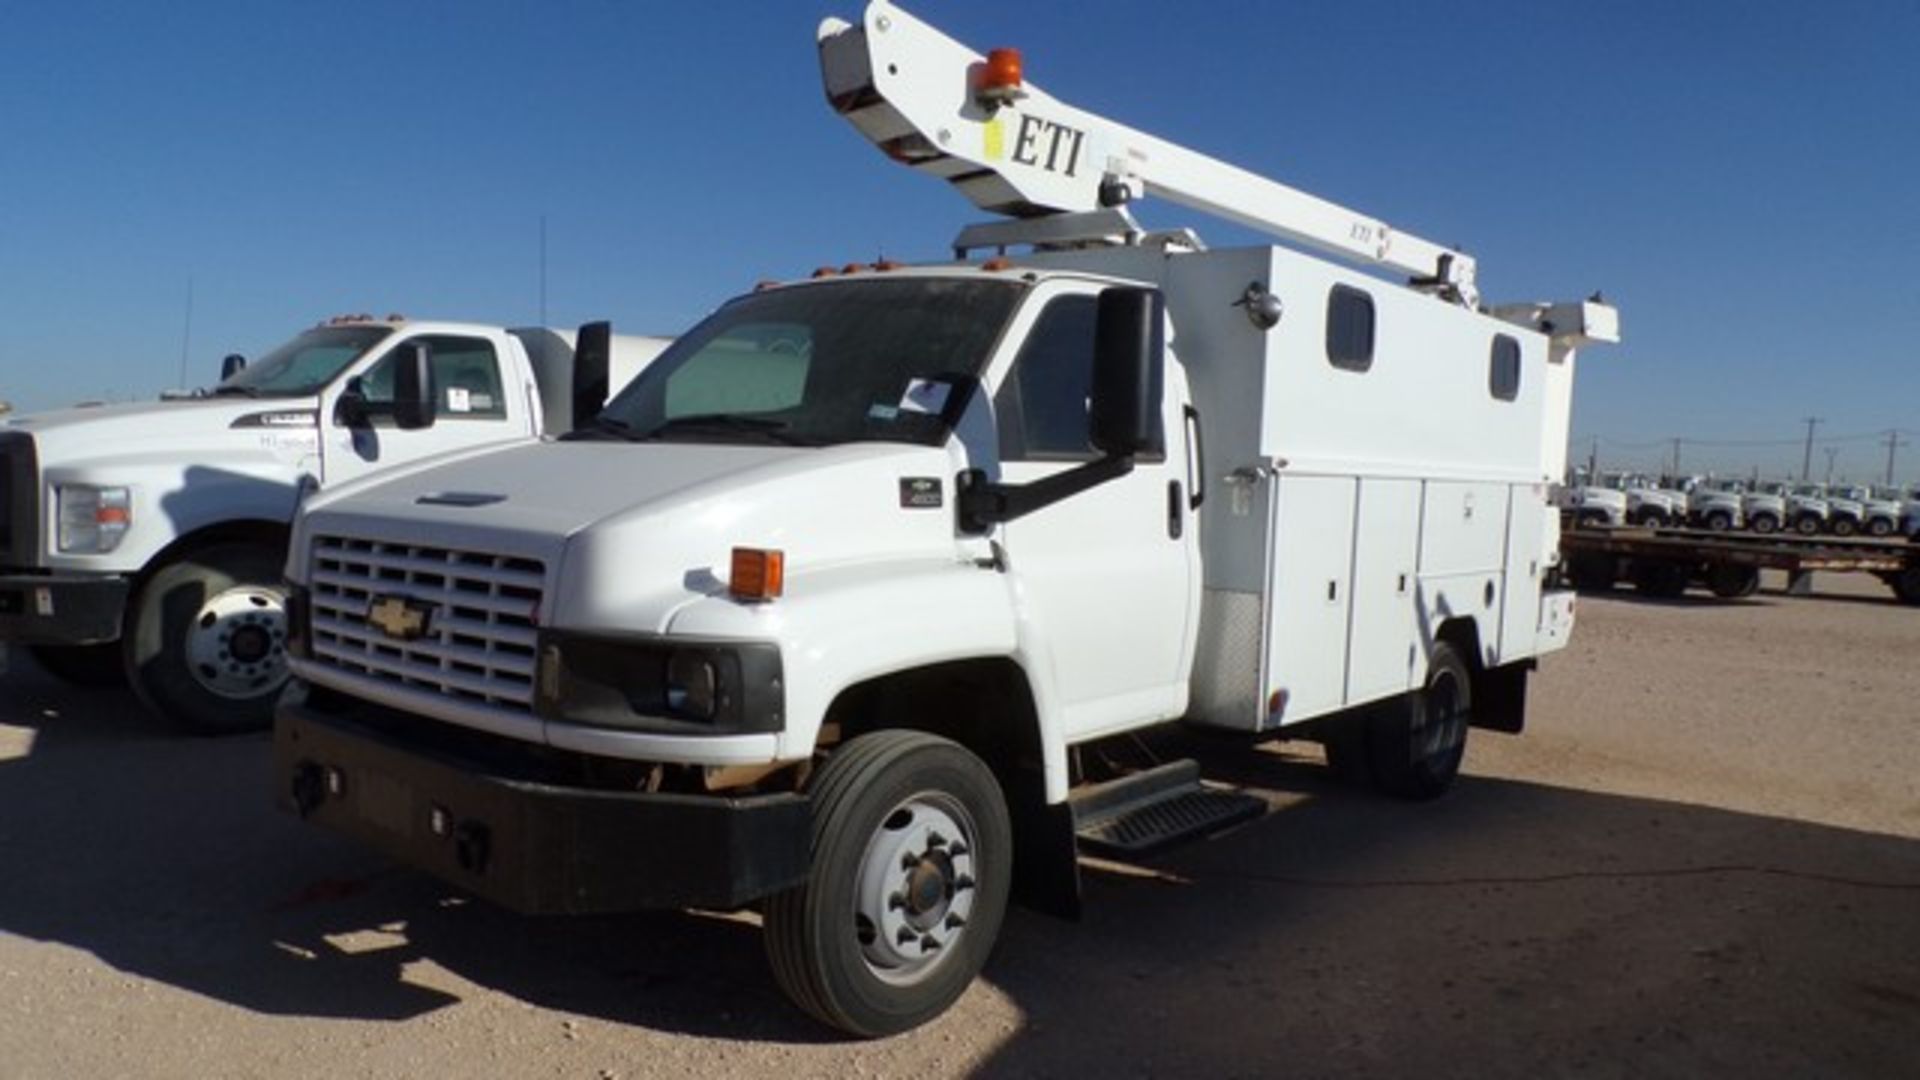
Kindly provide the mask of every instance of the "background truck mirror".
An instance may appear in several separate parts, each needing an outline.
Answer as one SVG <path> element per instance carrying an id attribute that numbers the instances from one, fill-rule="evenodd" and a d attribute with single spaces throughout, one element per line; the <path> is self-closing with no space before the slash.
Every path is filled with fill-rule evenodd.
<path id="1" fill-rule="evenodd" d="M 243 355 L 235 353 L 226 355 L 221 362 L 220 373 L 221 382 L 246 369 L 246 360 Z"/>
<path id="2" fill-rule="evenodd" d="M 1107 457 L 1124 457 L 1161 450 L 1164 438 L 1160 415 L 1164 377 L 1163 299 L 1157 290 L 1118 286 L 1103 291 L 1098 298 L 1090 414 L 1092 444 Z"/>
<path id="3" fill-rule="evenodd" d="M 577 332 L 572 369 L 572 428 L 580 429 L 592 421 L 603 409 L 609 396 L 609 374 L 611 347 L 611 323 L 604 321 L 582 324 Z"/>
<path id="4" fill-rule="evenodd" d="M 435 412 L 431 376 L 431 346 L 424 341 L 414 340 L 401 344 L 393 353 L 394 373 L 394 395 L 392 410 L 395 426 L 403 430 L 416 430 L 432 426 Z"/>

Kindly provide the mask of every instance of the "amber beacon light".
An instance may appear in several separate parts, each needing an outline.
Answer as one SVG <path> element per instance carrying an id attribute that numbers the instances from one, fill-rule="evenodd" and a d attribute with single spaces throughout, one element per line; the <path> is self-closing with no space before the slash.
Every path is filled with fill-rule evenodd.
<path id="1" fill-rule="evenodd" d="M 975 96 L 984 104 L 999 105 L 1009 103 L 1024 96 L 1021 52 L 1017 48 L 1004 47 L 992 49 L 979 72 Z"/>

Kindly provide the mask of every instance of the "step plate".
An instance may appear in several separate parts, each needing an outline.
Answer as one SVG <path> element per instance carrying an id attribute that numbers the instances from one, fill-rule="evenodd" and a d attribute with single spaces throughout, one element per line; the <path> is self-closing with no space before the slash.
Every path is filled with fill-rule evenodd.
<path id="1" fill-rule="evenodd" d="M 1115 813 L 1078 823 L 1076 831 L 1082 849 L 1090 853 L 1120 857 L 1137 857 L 1153 854 L 1187 839 L 1217 831 L 1262 815 L 1267 808 L 1265 801 L 1243 792 L 1215 789 L 1196 785 L 1164 793 L 1159 797 Z"/>

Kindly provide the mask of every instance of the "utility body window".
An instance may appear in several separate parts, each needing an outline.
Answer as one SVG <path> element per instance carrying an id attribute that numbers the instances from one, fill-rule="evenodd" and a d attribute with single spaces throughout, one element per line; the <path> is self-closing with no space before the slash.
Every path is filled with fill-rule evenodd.
<path id="1" fill-rule="evenodd" d="M 1489 384 L 1490 392 L 1494 398 L 1504 401 L 1516 400 L 1519 391 L 1521 370 L 1521 352 L 1519 342 L 1508 335 L 1500 334 L 1494 336 L 1491 349 Z"/>
<path id="2" fill-rule="evenodd" d="M 1373 361 L 1375 342 L 1375 307 L 1370 295 L 1356 288 L 1336 284 L 1329 295 L 1326 325 L 1326 344 L 1329 361 L 1336 368 L 1358 372 L 1368 371 Z"/>

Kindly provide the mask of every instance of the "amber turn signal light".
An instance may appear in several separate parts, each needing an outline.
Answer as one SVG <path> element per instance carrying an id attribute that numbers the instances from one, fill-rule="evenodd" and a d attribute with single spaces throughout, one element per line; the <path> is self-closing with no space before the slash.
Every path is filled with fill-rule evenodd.
<path id="1" fill-rule="evenodd" d="M 784 553 L 778 550 L 736 547 L 732 550 L 729 583 L 729 593 L 739 599 L 751 601 L 769 601 L 779 597 L 783 592 L 784 580 Z"/>

